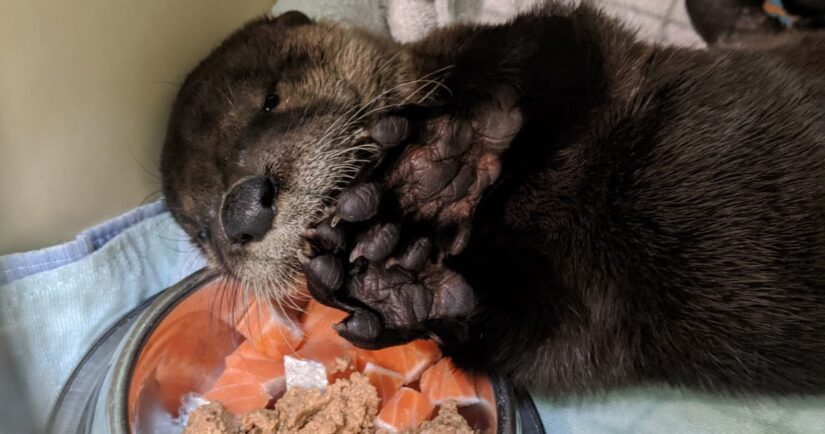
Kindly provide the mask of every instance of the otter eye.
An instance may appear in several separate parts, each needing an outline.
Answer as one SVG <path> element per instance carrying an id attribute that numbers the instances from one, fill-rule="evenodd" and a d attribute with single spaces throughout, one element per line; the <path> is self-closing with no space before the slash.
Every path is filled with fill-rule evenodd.
<path id="1" fill-rule="evenodd" d="M 199 241 L 205 241 L 208 237 L 208 230 L 206 229 L 205 229 L 198 231 L 196 234 L 196 239 Z"/>
<path id="2" fill-rule="evenodd" d="M 262 108 L 264 112 L 269 112 L 277 107 L 280 101 L 279 95 L 275 94 L 270 94 L 266 96 L 266 97 Z"/>

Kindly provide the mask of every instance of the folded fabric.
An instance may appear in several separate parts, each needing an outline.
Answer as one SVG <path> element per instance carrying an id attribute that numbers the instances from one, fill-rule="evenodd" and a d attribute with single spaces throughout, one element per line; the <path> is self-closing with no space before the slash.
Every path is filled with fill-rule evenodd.
<path id="1" fill-rule="evenodd" d="M 80 233 L 73 241 L 51 247 L 33 251 L 0 256 L 0 286 L 12 281 L 47 270 L 55 269 L 78 260 L 86 256 L 101 247 L 112 238 L 130 226 L 145 219 L 159 214 L 165 211 L 165 204 L 160 201 L 146 205 Z"/>
<path id="2" fill-rule="evenodd" d="M 0 337 L 7 345 L 28 395 L 31 410 L 37 427 L 43 428 L 59 393 L 72 371 L 97 338 L 125 314 L 151 296 L 205 265 L 204 260 L 187 240 L 187 236 L 174 222 L 161 201 L 144 207 L 85 232 L 71 243 L 39 251 L 0 258 L 0 273 L 7 282 L 0 287 Z"/>
<path id="3" fill-rule="evenodd" d="M 434 29 L 456 22 L 497 23 L 505 21 L 519 12 L 525 11 L 542 2 L 541 0 L 313 0 L 278 0 L 272 9 L 272 14 L 276 15 L 291 10 L 300 10 L 315 19 L 325 19 L 360 27 L 377 33 L 390 35 L 400 42 L 411 42 L 419 39 Z M 577 0 L 557 0 L 570 3 Z"/>
<path id="4" fill-rule="evenodd" d="M 825 396 L 778 398 L 760 396 L 742 397 L 724 397 L 663 387 L 648 387 L 619 390 L 596 397 L 557 399 L 543 398 L 539 395 L 533 394 L 547 433 L 558 434 L 586 433 L 591 434 L 611 433 L 616 434 L 662 434 L 743 433 L 763 434 L 818 433 L 825 432 Z"/>

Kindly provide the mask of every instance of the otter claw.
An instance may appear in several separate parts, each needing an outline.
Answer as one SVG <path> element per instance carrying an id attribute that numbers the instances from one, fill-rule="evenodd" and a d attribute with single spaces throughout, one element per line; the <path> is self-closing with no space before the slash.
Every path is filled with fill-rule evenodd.
<path id="1" fill-rule="evenodd" d="M 359 347 L 367 349 L 379 349 L 408 342 L 413 339 L 426 336 L 424 332 L 400 329 L 388 329 L 382 326 L 381 320 L 375 315 L 367 311 L 361 310 L 356 310 L 352 315 L 340 323 L 333 325 L 333 327 L 340 336 Z"/>
<path id="2" fill-rule="evenodd" d="M 301 235 L 310 245 L 318 250 L 329 252 L 337 254 L 343 251 L 346 247 L 346 238 L 344 232 L 337 228 L 333 227 L 331 220 L 324 220 L 317 227 L 305 230 Z"/>
<path id="3" fill-rule="evenodd" d="M 366 311 L 358 310 L 351 314 L 341 322 L 333 325 L 333 327 L 337 333 L 346 339 L 353 341 L 371 341 L 378 337 L 381 331 L 381 326 L 380 322 L 376 316 Z"/>
<path id="4" fill-rule="evenodd" d="M 330 223 L 331 227 L 335 228 L 340 222 L 342 220 L 341 217 L 336 215 L 332 217 Z"/>
<path id="5" fill-rule="evenodd" d="M 297 255 L 298 259 L 302 266 L 306 266 L 309 262 L 310 260 L 309 255 L 307 255 L 304 251 L 304 249 L 300 249 L 297 251 Z"/>
<path id="6" fill-rule="evenodd" d="M 462 223 L 456 230 L 449 245 L 448 251 L 450 255 L 456 256 L 462 252 L 466 247 L 469 243 L 471 235 L 471 230 L 470 225 L 466 223 Z"/>

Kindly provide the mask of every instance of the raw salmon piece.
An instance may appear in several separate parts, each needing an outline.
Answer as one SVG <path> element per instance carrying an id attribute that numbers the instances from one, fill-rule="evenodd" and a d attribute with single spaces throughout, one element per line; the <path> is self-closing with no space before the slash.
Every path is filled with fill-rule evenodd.
<path id="1" fill-rule="evenodd" d="M 303 338 L 303 334 L 293 320 L 286 315 L 276 311 L 274 307 L 265 302 L 254 301 L 251 305 L 242 319 L 237 325 L 236 329 L 250 341 L 256 350 L 275 359 L 280 359 L 285 355 L 293 353 L 299 346 Z"/>
<path id="2" fill-rule="evenodd" d="M 379 366 L 372 363 L 367 363 L 363 371 L 372 385 L 376 388 L 382 405 L 388 401 L 403 385 L 403 376 L 399 373 Z"/>
<path id="3" fill-rule="evenodd" d="M 407 387 L 401 387 L 387 402 L 383 407 L 379 413 L 375 424 L 378 429 L 384 429 L 393 433 L 415 428 L 423 422 L 431 418 L 435 406 L 421 393 Z"/>
<path id="4" fill-rule="evenodd" d="M 162 319 L 142 349 L 135 366 L 129 391 L 128 404 L 130 417 L 135 415 L 141 405 L 138 401 L 138 395 L 143 383 L 153 378 L 159 383 L 160 405 L 171 414 L 177 415 L 181 395 L 190 392 L 204 393 L 220 374 L 224 357 L 233 350 L 235 342 L 241 339 L 230 323 L 222 320 L 231 316 L 227 309 L 231 304 L 227 300 L 233 293 L 222 284 L 213 282 L 186 297 Z"/>
<path id="5" fill-rule="evenodd" d="M 140 363 L 148 363 L 149 357 L 156 358 L 155 377 L 160 386 L 162 406 L 171 413 L 176 415 L 180 402 L 180 397 L 189 392 L 204 393 L 220 374 L 223 358 L 233 349 L 232 338 L 237 336 L 229 325 L 213 317 L 209 311 L 193 311 L 182 317 L 176 318 L 170 322 L 163 321 L 162 326 L 157 329 L 144 350 L 147 360 L 142 353 Z"/>
<path id="6" fill-rule="evenodd" d="M 286 386 L 285 381 L 285 372 L 283 359 L 274 359 L 258 351 L 250 341 L 244 341 L 233 353 L 226 357 L 225 364 L 227 369 L 236 369 L 250 373 L 261 383 L 266 391 L 273 397 L 280 397 L 285 391 Z"/>
<path id="7" fill-rule="evenodd" d="M 307 336 L 319 337 L 330 337 L 334 340 L 343 340 L 331 326 L 341 321 L 347 316 L 347 313 L 324 305 L 314 300 L 310 300 L 302 319 L 302 328 Z"/>
<path id="8" fill-rule="evenodd" d="M 476 392 L 473 378 L 455 367 L 450 358 L 443 358 L 423 372 L 420 379 L 420 389 L 422 393 L 426 395 L 431 402 L 436 405 L 440 405 L 447 401 L 453 401 L 459 406 L 468 406 L 481 402 Z"/>
<path id="9" fill-rule="evenodd" d="M 357 353 L 355 348 L 344 340 L 339 341 L 311 336 L 296 353 L 295 356 L 301 359 L 315 361 L 323 364 L 326 370 L 329 384 L 333 384 L 337 379 L 344 378 L 348 378 L 356 369 Z"/>
<path id="10" fill-rule="evenodd" d="M 208 400 L 220 402 L 228 410 L 237 415 L 244 414 L 251 411 L 265 408 L 272 398 L 261 383 L 256 376 L 246 371 L 235 368 L 227 368 L 212 387 L 203 397 Z"/>
<path id="11" fill-rule="evenodd" d="M 418 379 L 423 371 L 441 358 L 441 353 L 436 343 L 430 340 L 416 340 L 406 344 L 387 348 L 379 350 L 362 350 L 360 353 L 360 363 L 363 367 L 369 362 L 402 374 L 404 380 L 404 384 L 408 384 Z"/>

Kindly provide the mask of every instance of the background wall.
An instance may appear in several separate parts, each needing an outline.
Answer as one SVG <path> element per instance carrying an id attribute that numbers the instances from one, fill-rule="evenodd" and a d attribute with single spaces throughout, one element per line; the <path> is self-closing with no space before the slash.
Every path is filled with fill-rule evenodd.
<path id="1" fill-rule="evenodd" d="M 247 20 L 267 12 L 275 0 L 73 0 L 0 0 L 0 254 L 37 248 L 71 239 L 77 232 L 156 197 L 151 195 L 159 190 L 158 159 L 168 113 L 178 87 L 187 72 L 221 40 Z"/>

